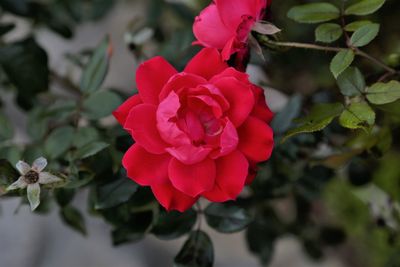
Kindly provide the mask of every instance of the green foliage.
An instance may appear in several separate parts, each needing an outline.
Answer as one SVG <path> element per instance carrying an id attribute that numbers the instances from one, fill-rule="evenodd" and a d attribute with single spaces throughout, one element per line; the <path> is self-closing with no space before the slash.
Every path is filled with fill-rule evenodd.
<path id="1" fill-rule="evenodd" d="M 194 209 L 189 209 L 183 213 L 172 211 L 171 212 L 161 211 L 158 217 L 158 219 L 153 228 L 152 233 L 159 238 L 165 240 L 169 240 L 178 238 L 191 231 L 196 221 L 197 217 L 197 213 Z"/>
<path id="2" fill-rule="evenodd" d="M 211 227 L 220 232 L 225 233 L 232 233 L 240 231 L 244 229 L 251 223 L 252 219 L 246 210 L 237 206 L 226 204 L 213 203 L 208 206 L 204 211 L 207 222 Z"/>
<path id="3" fill-rule="evenodd" d="M 376 115 L 372 108 L 366 103 L 362 102 L 358 103 L 353 103 L 344 110 L 340 116 L 339 121 L 342 126 L 346 128 L 354 129 L 361 128 L 366 128 L 374 125 Z"/>
<path id="4" fill-rule="evenodd" d="M 60 211 L 61 218 L 63 219 L 64 223 L 71 227 L 71 228 L 75 230 L 83 235 L 87 234 L 84 218 L 80 211 L 72 206 L 67 205 L 69 206 L 64 206 Z"/>
<path id="5" fill-rule="evenodd" d="M 346 8 L 345 13 L 347 15 L 358 15 L 360 16 L 372 14 L 382 7 L 385 2 L 385 0 L 361 0 L 356 3 Z"/>
<path id="6" fill-rule="evenodd" d="M 288 17 L 298 22 L 303 23 L 318 23 L 328 21 L 339 18 L 340 14 L 339 9 L 335 6 L 329 3 L 310 3 L 291 8 L 288 13 Z"/>
<path id="7" fill-rule="evenodd" d="M 351 65 L 353 61 L 355 56 L 353 51 L 349 49 L 338 52 L 332 60 L 330 64 L 330 69 L 335 78 L 336 78 Z"/>
<path id="8" fill-rule="evenodd" d="M 44 150 L 47 156 L 51 159 L 55 159 L 60 156 L 64 154 L 70 147 L 73 141 L 74 133 L 74 128 L 70 126 L 66 126 L 57 129 L 52 132 L 48 137 L 45 144 L 44 145 Z"/>
<path id="9" fill-rule="evenodd" d="M 373 104 L 379 105 L 384 104 L 391 103 L 399 99 L 400 99 L 400 82 L 394 80 L 387 83 L 378 82 L 367 88 L 366 92 L 368 101 Z"/>
<path id="10" fill-rule="evenodd" d="M 350 67 L 337 77 L 337 82 L 341 92 L 344 96 L 354 97 L 363 94 L 366 88 L 366 84 L 365 79 L 361 72 L 358 68 L 354 67 Z"/>
<path id="11" fill-rule="evenodd" d="M 368 20 L 359 20 L 361 21 L 356 21 L 348 24 L 345 26 L 345 30 L 350 32 L 354 32 L 360 28 L 366 25 L 371 24 L 372 24 L 372 22 Z"/>
<path id="12" fill-rule="evenodd" d="M 356 47 L 361 47 L 367 45 L 374 39 L 375 39 L 378 34 L 380 27 L 380 25 L 375 23 L 370 23 L 372 24 L 367 24 L 357 29 L 353 34 L 350 39 L 350 44 Z"/>
<path id="13" fill-rule="evenodd" d="M 88 117 L 89 119 L 96 120 L 110 115 L 112 111 L 113 111 L 122 103 L 122 99 L 115 93 L 111 91 L 100 91 L 92 94 L 86 99 L 85 99 L 83 103 L 84 115 Z"/>
<path id="14" fill-rule="evenodd" d="M 193 231 L 190 235 L 188 240 L 187 240 L 177 256 L 175 257 L 174 264 L 175 267 L 209 267 L 213 266 L 214 258 L 214 251 L 211 239 L 209 238 L 207 234 L 201 231 Z"/>
<path id="15" fill-rule="evenodd" d="M 316 28 L 315 35 L 316 41 L 327 43 L 329 43 L 333 42 L 337 40 L 342 36 L 343 32 L 343 31 L 340 25 L 333 23 L 324 23 L 326 24 L 322 24 Z"/>

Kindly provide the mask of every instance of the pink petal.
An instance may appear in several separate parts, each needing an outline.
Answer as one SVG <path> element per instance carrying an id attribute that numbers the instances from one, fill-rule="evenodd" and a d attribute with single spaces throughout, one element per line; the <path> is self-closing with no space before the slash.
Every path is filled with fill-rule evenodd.
<path id="1" fill-rule="evenodd" d="M 198 163 L 204 160 L 212 150 L 211 148 L 205 148 L 201 146 L 198 147 L 190 144 L 186 145 L 183 145 L 179 147 L 175 147 L 167 148 L 166 150 L 175 158 L 184 164 L 188 165 Z"/>
<path id="2" fill-rule="evenodd" d="M 201 84 L 205 84 L 208 82 L 202 77 L 189 73 L 182 72 L 173 76 L 163 88 L 159 96 L 159 100 L 160 102 L 166 98 L 170 93 L 172 91 L 178 92 L 183 89 L 186 88 L 194 88 Z"/>
<path id="3" fill-rule="evenodd" d="M 220 136 L 220 141 L 219 143 L 220 149 L 212 152 L 211 157 L 215 159 L 216 158 L 227 155 L 236 149 L 239 141 L 238 133 L 237 133 L 236 129 L 233 124 L 229 121 L 226 124 L 224 129 Z"/>
<path id="4" fill-rule="evenodd" d="M 196 17 L 193 27 L 193 31 L 195 36 L 199 43 L 206 47 L 213 47 L 219 49 L 223 48 L 230 38 L 236 34 L 236 29 L 228 27 L 222 22 L 217 9 L 216 4 L 212 3 L 201 12 L 199 16 Z"/>
<path id="5" fill-rule="evenodd" d="M 120 106 L 112 113 L 113 115 L 123 127 L 128 116 L 131 109 L 136 106 L 142 103 L 142 102 L 139 95 L 137 94 L 135 95 L 134 95 L 129 98 Z"/>
<path id="6" fill-rule="evenodd" d="M 229 66 L 225 63 L 220 54 L 215 48 L 204 48 L 195 56 L 192 59 L 187 65 L 184 71 L 190 73 L 198 75 L 208 80 L 214 76 L 214 75 L 218 74 L 227 68 Z"/>
<path id="7" fill-rule="evenodd" d="M 216 162 L 216 166 L 217 170 L 216 180 L 214 188 L 210 191 L 202 194 L 209 200 L 216 202 L 222 202 L 236 199 L 237 197 L 243 189 L 248 173 L 248 168 L 249 164 L 247 160 L 244 155 L 240 152 L 236 150 L 230 154 L 224 157 L 219 158 Z"/>
<path id="8" fill-rule="evenodd" d="M 253 108 L 254 104 L 254 96 L 250 88 L 250 85 L 246 85 L 239 81 L 235 78 L 231 77 L 226 77 L 214 82 L 214 84 L 223 94 L 230 104 L 230 109 L 226 112 L 233 124 L 237 127 L 243 123 L 249 115 Z"/>
<path id="9" fill-rule="evenodd" d="M 122 160 L 122 163 L 127 172 L 128 177 L 130 178 L 140 185 L 145 186 L 157 184 L 161 181 L 168 180 L 168 168 L 171 157 L 168 153 L 163 154 L 159 155 L 152 154 L 148 152 L 138 144 L 134 144 L 125 154 Z"/>
<path id="10" fill-rule="evenodd" d="M 210 83 L 213 83 L 217 81 L 222 78 L 227 77 L 233 77 L 242 82 L 246 84 L 250 83 L 249 82 L 249 75 L 243 72 L 238 71 L 234 68 L 233 67 L 229 67 L 219 74 L 213 77 L 210 81 Z"/>
<path id="11" fill-rule="evenodd" d="M 233 54 L 239 51 L 240 51 L 240 44 L 238 44 L 238 41 L 235 35 L 228 40 L 222 50 L 221 53 L 223 60 L 228 61 Z"/>
<path id="12" fill-rule="evenodd" d="M 158 184 L 154 184 L 151 186 L 153 193 L 159 202 L 163 207 L 169 211 L 173 210 L 177 210 L 183 212 L 191 207 L 196 202 L 198 198 L 193 198 L 175 189 L 169 181 L 162 183 Z"/>
<path id="13" fill-rule="evenodd" d="M 255 86 L 252 87 L 255 98 L 255 102 L 256 104 L 251 114 L 251 115 L 260 119 L 265 122 L 270 123 L 274 117 L 274 113 L 270 110 L 266 103 L 265 99 L 264 90 L 259 87 Z"/>
<path id="14" fill-rule="evenodd" d="M 160 135 L 156 126 L 157 125 L 156 118 L 156 107 L 152 105 L 146 104 L 141 104 L 131 109 L 131 110 L 124 126 L 124 128 L 130 132 L 135 141 L 149 152 L 156 154 L 160 154 L 165 153 L 165 148 L 169 145 L 163 141 Z"/>
<path id="15" fill-rule="evenodd" d="M 172 159 L 169 166 L 169 175 L 171 182 L 175 188 L 184 193 L 192 197 L 196 197 L 204 192 L 209 191 L 213 188 L 215 182 L 216 170 L 215 164 L 213 160 L 209 159 L 205 159 L 204 161 L 194 164 L 190 165 L 186 165 L 182 163 L 176 159 Z"/>
<path id="16" fill-rule="evenodd" d="M 153 104 L 159 104 L 159 95 L 163 87 L 171 77 L 177 73 L 174 67 L 169 64 L 164 58 L 160 57 L 155 57 L 141 64 L 138 68 L 136 75 L 136 81 L 139 93 L 141 98 L 144 103 Z"/>
<path id="17" fill-rule="evenodd" d="M 161 136 L 163 140 L 174 146 L 178 146 L 186 144 L 191 144 L 191 140 L 188 138 L 187 134 L 182 131 L 178 126 L 176 121 L 178 111 L 181 105 L 180 103 L 179 96 L 173 91 L 171 91 L 167 98 L 162 101 L 158 107 L 157 112 L 157 127 Z"/>
<path id="18" fill-rule="evenodd" d="M 250 116 L 243 124 L 238 130 L 239 138 L 239 142 L 238 149 L 242 151 L 245 156 L 250 160 L 257 162 L 268 160 L 271 155 L 274 144 L 273 136 L 273 132 L 271 128 L 264 122 L 257 118 Z"/>
<path id="19" fill-rule="evenodd" d="M 225 25 L 230 25 L 229 27 L 236 30 L 239 25 L 242 21 L 242 16 L 251 16 L 255 19 L 258 18 L 265 1 L 255 0 L 215 0 L 216 5 L 220 16 L 222 20 Z"/>

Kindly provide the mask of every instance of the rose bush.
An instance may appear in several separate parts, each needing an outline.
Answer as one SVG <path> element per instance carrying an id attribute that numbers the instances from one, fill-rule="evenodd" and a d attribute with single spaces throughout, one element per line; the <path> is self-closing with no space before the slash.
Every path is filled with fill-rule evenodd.
<path id="1" fill-rule="evenodd" d="M 218 51 L 212 48 L 205 48 L 190 61 L 182 73 L 178 73 L 164 58 L 156 57 L 144 63 L 138 68 L 136 79 L 139 94 L 133 96 L 129 99 L 114 112 L 114 116 L 132 136 L 136 142 L 126 153 L 123 159 L 123 165 L 126 169 L 129 177 L 142 186 L 150 186 L 157 200 L 168 210 L 184 211 L 193 205 L 201 196 L 215 202 L 222 202 L 235 199 L 242 190 L 246 182 L 250 182 L 254 176 L 256 164 L 269 158 L 273 147 L 273 131 L 268 125 L 274 115 L 266 105 L 263 90 L 249 82 L 247 74 L 239 72 L 227 65 Z"/>
<path id="2" fill-rule="evenodd" d="M 267 7 L 272 2 L 269 0 L 215 0 L 196 17 L 193 27 L 194 36 L 198 39 L 193 43 L 208 47 L 214 47 L 221 51 L 224 60 L 228 60 L 233 53 L 238 53 L 242 55 L 246 53 L 248 45 L 247 44 L 249 35 L 255 23 L 263 19 Z"/>

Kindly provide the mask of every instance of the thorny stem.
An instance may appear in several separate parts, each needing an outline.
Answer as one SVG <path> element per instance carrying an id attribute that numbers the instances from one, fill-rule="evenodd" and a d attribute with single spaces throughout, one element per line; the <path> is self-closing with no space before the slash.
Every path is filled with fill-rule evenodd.
<path id="1" fill-rule="evenodd" d="M 356 55 L 360 56 L 367 59 L 372 62 L 384 69 L 388 72 L 393 74 L 397 72 L 396 70 L 388 66 L 380 60 L 373 57 L 364 52 L 357 48 L 352 48 L 332 47 L 306 43 L 290 42 L 284 42 L 274 41 L 269 39 L 264 36 L 260 36 L 259 40 L 262 45 L 272 45 L 284 47 L 298 48 L 307 49 L 318 50 L 322 51 L 335 52 L 345 51 L 349 49 L 352 49 Z"/>

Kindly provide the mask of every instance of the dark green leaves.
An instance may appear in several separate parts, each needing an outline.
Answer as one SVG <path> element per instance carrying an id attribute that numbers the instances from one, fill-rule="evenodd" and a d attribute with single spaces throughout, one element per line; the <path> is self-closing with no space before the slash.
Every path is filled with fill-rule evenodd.
<path id="1" fill-rule="evenodd" d="M 157 222 L 153 228 L 152 231 L 159 239 L 169 240 L 181 237 L 183 235 L 191 231 L 196 221 L 197 217 L 197 213 L 192 208 L 182 213 L 176 211 L 168 212 L 162 211 L 159 216 Z"/>
<path id="2" fill-rule="evenodd" d="M 105 78 L 108 70 L 109 64 L 110 59 L 112 54 L 112 48 L 110 38 L 107 36 L 99 45 L 95 50 L 88 63 L 85 67 L 81 80 L 81 88 L 82 92 L 87 93 L 93 92 L 99 89 Z"/>
<path id="3" fill-rule="evenodd" d="M 16 169 L 6 160 L 4 159 L 0 159 L 0 196 L 2 193 L 1 191 L 18 179 L 18 178 L 20 175 Z"/>
<path id="4" fill-rule="evenodd" d="M 367 98 L 370 103 L 378 105 L 387 104 L 395 101 L 399 99 L 400 99 L 400 82 L 394 80 L 387 83 L 378 82 L 367 88 Z"/>
<path id="5" fill-rule="evenodd" d="M 247 227 L 251 222 L 252 218 L 245 209 L 233 205 L 227 204 L 213 203 L 206 208 L 204 212 L 207 222 L 211 227 L 220 232 L 225 233 L 231 233 L 240 231 Z"/>
<path id="6" fill-rule="evenodd" d="M 67 127 L 62 127 L 58 128 L 51 133 L 48 137 L 45 143 L 44 148 L 46 154 L 50 159 L 54 159 L 60 156 L 66 152 L 70 147 L 73 141 L 74 133 L 74 128 L 70 126 L 65 126 Z"/>
<path id="7" fill-rule="evenodd" d="M 353 51 L 349 49 L 338 52 L 332 60 L 330 64 L 330 69 L 335 78 L 336 78 L 344 71 L 350 66 L 353 61 L 355 56 Z"/>
<path id="8" fill-rule="evenodd" d="M 120 178 L 110 183 L 98 186 L 96 189 L 96 198 L 95 209 L 104 209 L 113 207 L 123 203 L 127 201 L 134 195 L 138 188 L 138 185 L 128 178 L 121 175 Z"/>
<path id="9" fill-rule="evenodd" d="M 340 16 L 340 12 L 338 8 L 333 5 L 329 3 L 310 3 L 291 8 L 288 13 L 288 17 L 298 22 L 303 23 L 318 23 L 327 21 L 338 18 Z"/>
<path id="10" fill-rule="evenodd" d="M 80 146 L 76 152 L 75 157 L 77 159 L 84 159 L 92 156 L 98 153 L 109 146 L 109 144 L 102 142 L 92 142 L 94 143 L 89 143 L 81 147 Z"/>
<path id="11" fill-rule="evenodd" d="M 214 259 L 214 253 L 213 246 L 211 240 L 205 232 L 199 231 L 195 231 L 190 234 L 189 239 L 185 243 L 183 247 L 179 253 L 175 258 L 174 263 L 174 267 L 212 267 Z"/>
<path id="12" fill-rule="evenodd" d="M 0 110 L 0 141 L 5 140 L 11 139 L 13 136 L 13 127 L 12 125 L 6 116 Z"/>
<path id="13" fill-rule="evenodd" d="M 295 135 L 302 133 L 308 133 L 322 130 L 323 129 L 332 122 L 333 119 L 341 114 L 344 108 L 341 103 L 334 103 L 330 104 L 319 104 L 313 107 L 308 116 L 301 119 L 295 120 L 299 124 L 296 128 L 289 130 L 282 141 L 283 142 L 288 138 Z"/>
<path id="14" fill-rule="evenodd" d="M 350 67 L 337 77 L 337 82 L 341 92 L 344 96 L 351 96 L 349 97 L 361 95 L 365 90 L 366 89 L 366 85 L 364 77 L 358 68 L 354 67 Z"/>
<path id="15" fill-rule="evenodd" d="M 6 45 L 0 48 L 0 63 L 12 84 L 18 89 L 18 95 L 17 99 L 19 104 L 26 109 L 32 108 L 36 94 L 48 90 L 49 77 L 48 60 L 46 52 L 39 46 L 33 38 L 29 38 L 24 40 Z"/>
<path id="16" fill-rule="evenodd" d="M 351 32 L 353 32 L 364 26 L 368 24 L 372 24 L 372 22 L 368 20 L 360 20 L 362 21 L 357 21 L 350 23 L 349 24 L 345 26 L 345 30 Z"/>
<path id="17" fill-rule="evenodd" d="M 345 14 L 348 15 L 361 15 L 359 16 L 371 14 L 373 13 L 382 7 L 385 2 L 385 0 L 360 0 L 359 2 L 354 4 L 350 6 L 345 10 Z"/>
<path id="18" fill-rule="evenodd" d="M 73 229 L 79 232 L 84 235 L 87 233 L 84 219 L 82 215 L 79 210 L 71 206 L 66 206 L 61 209 L 60 214 L 64 222 Z"/>
<path id="19" fill-rule="evenodd" d="M 339 119 L 341 125 L 346 128 L 354 129 L 363 128 L 367 128 L 371 126 L 375 123 L 375 113 L 372 109 L 368 104 L 364 102 L 358 103 L 353 103 L 344 110 Z"/>
<path id="20" fill-rule="evenodd" d="M 367 24 L 361 27 L 355 31 L 351 37 L 350 41 L 351 45 L 355 46 L 356 47 L 360 47 L 364 46 L 368 44 L 374 39 L 375 39 L 379 32 L 380 26 L 379 24 L 375 23 L 370 23 L 372 24 Z"/>
<path id="21" fill-rule="evenodd" d="M 90 119 L 96 120 L 110 115 L 122 102 L 121 97 L 115 93 L 111 91 L 100 91 L 92 94 L 83 102 L 84 114 Z"/>
<path id="22" fill-rule="evenodd" d="M 343 31 L 340 25 L 333 23 L 326 23 L 320 25 L 316 28 L 315 35 L 316 41 L 327 43 L 329 43 L 333 42 L 337 40 L 342 36 L 343 32 Z"/>

